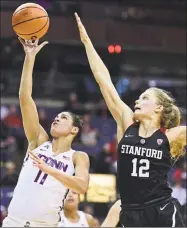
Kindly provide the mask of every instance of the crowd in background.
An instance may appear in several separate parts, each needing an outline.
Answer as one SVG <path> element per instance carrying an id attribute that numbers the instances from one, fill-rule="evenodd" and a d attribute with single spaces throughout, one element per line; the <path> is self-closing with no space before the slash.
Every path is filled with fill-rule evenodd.
<path id="1" fill-rule="evenodd" d="M 117 153 L 116 151 L 117 145 L 115 124 L 108 110 L 104 101 L 100 99 L 100 108 L 95 112 L 89 111 L 84 109 L 76 94 L 71 92 L 69 101 L 62 111 L 68 110 L 80 114 L 84 121 L 84 125 L 80 135 L 74 144 L 75 149 L 80 147 L 89 154 L 91 164 L 90 173 L 115 174 L 116 176 L 117 164 Z M 2 187 L 15 187 L 25 154 L 27 147 L 27 142 L 24 133 L 20 111 L 19 106 L 15 105 L 1 105 L 1 134 L 0 138 L 1 154 L 1 183 Z M 186 155 L 177 162 L 173 161 L 173 167 L 169 175 L 169 184 L 173 190 L 173 196 L 178 199 L 182 206 L 183 213 L 185 216 L 186 204 L 186 173 L 187 169 L 186 164 Z M 92 203 L 82 202 L 81 207 L 85 212 L 93 214 L 101 222 L 106 215 L 109 208 L 113 202 L 106 204 Z M 49 110 L 44 107 L 38 107 L 39 118 L 42 126 L 46 129 L 49 134 L 50 130 L 50 125 L 53 119 L 59 110 L 53 108 Z M 7 205 L 1 205 L 1 214 L 3 219 L 7 212 Z M 103 141 L 103 132 L 107 132 L 105 139 Z M 112 124 L 114 127 L 112 131 L 109 130 Z M 53 114 L 49 115 L 52 110 Z M 109 121 L 106 125 L 105 121 Z M 185 124 L 184 120 L 181 124 Z"/>

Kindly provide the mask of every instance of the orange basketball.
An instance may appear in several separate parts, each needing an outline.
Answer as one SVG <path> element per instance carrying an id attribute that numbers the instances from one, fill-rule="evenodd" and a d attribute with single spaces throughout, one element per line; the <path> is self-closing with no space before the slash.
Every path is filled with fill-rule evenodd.
<path id="1" fill-rule="evenodd" d="M 27 4 L 23 4 L 16 9 L 12 17 L 12 26 L 17 35 L 25 40 L 29 40 L 38 39 L 44 36 L 48 30 L 49 26 L 49 18 L 47 13 L 45 9 L 39 5 L 34 3 L 25 3 Z"/>

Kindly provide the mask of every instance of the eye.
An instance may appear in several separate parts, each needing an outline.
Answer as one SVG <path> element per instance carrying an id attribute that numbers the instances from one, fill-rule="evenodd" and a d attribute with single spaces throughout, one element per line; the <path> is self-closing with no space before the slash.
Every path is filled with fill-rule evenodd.
<path id="1" fill-rule="evenodd" d="M 145 96 L 144 95 L 143 100 L 147 100 L 148 98 L 149 97 Z"/>
<path id="2" fill-rule="evenodd" d="M 67 119 L 67 117 L 65 116 L 61 116 L 62 119 Z"/>

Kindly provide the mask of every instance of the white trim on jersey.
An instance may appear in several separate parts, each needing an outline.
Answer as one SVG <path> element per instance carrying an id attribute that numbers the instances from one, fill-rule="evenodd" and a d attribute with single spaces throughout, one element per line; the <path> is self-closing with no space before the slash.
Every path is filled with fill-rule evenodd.
<path id="1" fill-rule="evenodd" d="M 172 227 L 175 227 L 176 221 L 175 217 L 177 210 L 174 204 L 174 212 L 172 216 Z"/>

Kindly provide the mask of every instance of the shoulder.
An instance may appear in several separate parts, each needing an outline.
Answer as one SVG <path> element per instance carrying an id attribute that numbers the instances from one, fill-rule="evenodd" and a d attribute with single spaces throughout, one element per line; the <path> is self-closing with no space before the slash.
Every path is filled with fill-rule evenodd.
<path id="1" fill-rule="evenodd" d="M 89 157 L 87 153 L 80 151 L 75 151 L 73 155 L 73 163 L 76 164 L 78 160 L 79 161 L 89 161 Z"/>
<path id="2" fill-rule="evenodd" d="M 84 213 L 89 226 L 93 226 L 94 224 L 94 217 L 92 215 L 85 213 Z"/>
<path id="3" fill-rule="evenodd" d="M 51 145 L 51 141 L 47 141 L 43 142 L 43 143 L 39 145 L 33 144 L 35 143 L 30 142 L 28 147 L 27 152 L 30 150 L 31 151 L 37 151 L 39 149 L 48 150 L 48 149 Z"/>

